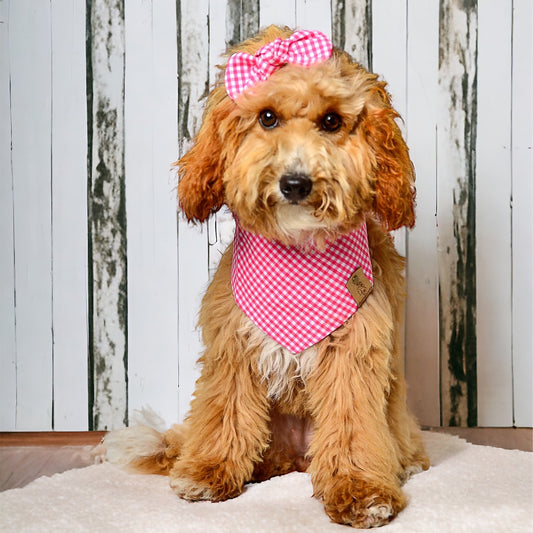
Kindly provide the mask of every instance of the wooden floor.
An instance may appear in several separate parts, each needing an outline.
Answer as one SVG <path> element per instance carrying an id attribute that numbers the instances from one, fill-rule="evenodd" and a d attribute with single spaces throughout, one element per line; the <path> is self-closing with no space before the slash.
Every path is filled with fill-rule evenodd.
<path id="1" fill-rule="evenodd" d="M 0 433 L 0 491 L 21 487 L 43 475 L 49 476 L 75 468 L 80 468 L 94 464 L 100 460 L 98 445 L 105 433 L 101 432 L 55 433 Z M 517 449 L 533 452 L 533 430 L 529 428 L 424 428 L 434 431 L 457 435 L 474 444 L 487 445 L 510 449 Z"/>
<path id="2" fill-rule="evenodd" d="M 34 432 L 29 433 L 0 433 L 0 491 L 22 487 L 40 476 L 48 476 L 68 470 L 88 466 L 98 462 L 96 447 L 101 441 L 106 432 Z"/>

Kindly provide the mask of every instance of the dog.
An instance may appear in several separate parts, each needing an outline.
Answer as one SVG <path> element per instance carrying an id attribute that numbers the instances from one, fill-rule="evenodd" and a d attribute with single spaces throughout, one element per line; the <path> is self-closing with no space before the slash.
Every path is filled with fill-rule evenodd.
<path id="1" fill-rule="evenodd" d="M 401 333 L 404 297 L 404 259 L 396 252 L 389 231 L 414 225 L 414 170 L 384 83 L 333 45 L 322 33 L 271 26 L 229 51 L 219 82 L 208 95 L 202 124 L 189 151 L 176 163 L 179 177 L 178 194 L 181 210 L 190 222 L 201 223 L 226 204 L 236 220 L 235 239 L 223 256 L 203 299 L 199 319 L 205 351 L 200 359 L 202 370 L 186 422 L 161 433 L 144 425 L 109 434 L 105 443 L 112 451 L 122 440 L 123 461 L 140 472 L 169 474 L 171 487 L 179 497 L 189 500 L 221 501 L 238 496 L 246 484 L 294 471 L 309 471 L 315 493 L 332 521 L 363 529 L 386 524 L 407 505 L 401 486 L 410 475 L 430 467 L 415 419 L 408 413 L 402 362 Z"/>

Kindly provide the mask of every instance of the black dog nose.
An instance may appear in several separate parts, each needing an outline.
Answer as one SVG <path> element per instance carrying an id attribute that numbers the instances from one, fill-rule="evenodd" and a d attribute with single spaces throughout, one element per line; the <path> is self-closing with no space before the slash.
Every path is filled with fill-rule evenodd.
<path id="1" fill-rule="evenodd" d="M 310 178 L 308 175 L 301 173 L 287 173 L 282 176 L 280 180 L 280 189 L 284 197 L 292 203 L 296 203 L 305 198 L 310 194 L 312 187 L 312 183 Z"/>

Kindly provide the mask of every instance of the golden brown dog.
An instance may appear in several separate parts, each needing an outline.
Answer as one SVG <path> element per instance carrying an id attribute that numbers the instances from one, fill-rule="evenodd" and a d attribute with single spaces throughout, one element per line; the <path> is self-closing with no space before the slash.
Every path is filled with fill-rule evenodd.
<path id="1" fill-rule="evenodd" d="M 175 426 L 163 435 L 144 429 L 153 445 L 131 444 L 127 461 L 140 471 L 169 474 L 172 489 L 184 499 L 220 501 L 240 495 L 245 484 L 296 470 L 310 472 L 315 494 L 333 521 L 361 528 L 384 525 L 407 504 L 400 485 L 412 474 L 429 467 L 416 423 L 407 411 L 402 363 L 401 330 L 404 296 L 403 259 L 397 254 L 388 231 L 414 224 L 414 171 L 384 84 L 341 51 L 333 48 L 330 58 L 308 66 L 288 63 L 232 100 L 222 82 L 208 96 L 203 122 L 190 151 L 177 163 L 180 178 L 178 190 L 180 206 L 188 220 L 202 222 L 226 203 L 244 230 L 310 255 L 324 250 L 366 222 L 373 277 L 373 290 L 357 312 L 322 340 L 298 353 L 292 353 L 264 333 L 237 305 L 230 284 L 233 247 L 228 248 L 204 297 L 199 319 L 205 350 L 201 358 L 202 370 L 188 417 L 182 426 Z M 230 51 L 253 55 L 268 42 L 291 37 L 291 30 L 271 27 Z"/>

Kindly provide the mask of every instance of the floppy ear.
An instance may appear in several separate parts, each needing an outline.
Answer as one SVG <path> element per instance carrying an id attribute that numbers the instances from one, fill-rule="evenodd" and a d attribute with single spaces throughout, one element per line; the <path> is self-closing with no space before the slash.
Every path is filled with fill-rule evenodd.
<path id="1" fill-rule="evenodd" d="M 375 194 L 373 207 L 376 214 L 390 232 L 403 226 L 413 227 L 415 220 L 414 208 L 416 191 L 414 185 L 415 177 L 413 165 L 409 157 L 409 151 L 395 120 L 399 115 L 390 104 L 390 99 L 384 88 L 384 84 L 380 84 L 377 88 L 377 97 L 382 105 L 368 108 L 364 121 L 364 126 L 369 144 L 375 155 Z"/>
<path id="2" fill-rule="evenodd" d="M 223 87 L 218 87 L 210 95 L 205 109 L 201 126 L 188 152 L 177 162 L 179 179 L 178 188 L 179 204 L 188 221 L 194 221 L 203 222 L 213 213 L 219 210 L 224 202 L 223 176 L 226 162 L 226 152 L 221 132 L 221 123 L 227 115 L 232 104 L 227 97 Z"/>

